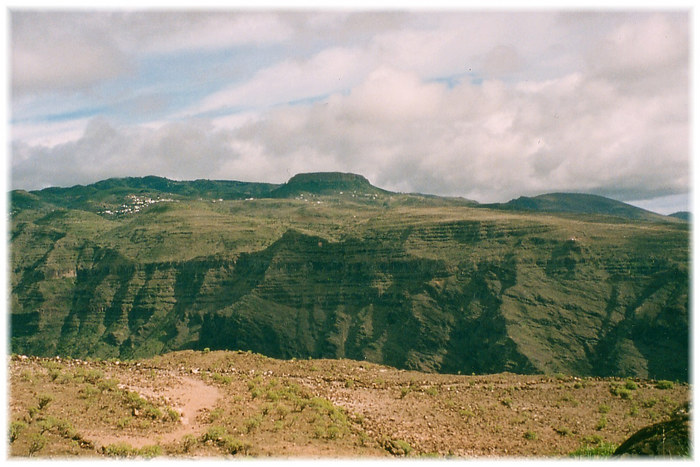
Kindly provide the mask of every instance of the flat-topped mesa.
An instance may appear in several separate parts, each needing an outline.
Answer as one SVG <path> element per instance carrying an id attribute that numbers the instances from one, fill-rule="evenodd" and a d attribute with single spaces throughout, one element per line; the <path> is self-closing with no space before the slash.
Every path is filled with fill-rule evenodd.
<path id="1" fill-rule="evenodd" d="M 280 198 L 294 196 L 303 193 L 309 193 L 322 195 L 331 194 L 336 194 L 342 191 L 344 192 L 371 193 L 389 193 L 372 185 L 364 176 L 352 173 L 330 172 L 317 172 L 315 173 L 304 173 L 293 176 L 289 181 L 278 188 L 271 193 L 272 197 Z"/>

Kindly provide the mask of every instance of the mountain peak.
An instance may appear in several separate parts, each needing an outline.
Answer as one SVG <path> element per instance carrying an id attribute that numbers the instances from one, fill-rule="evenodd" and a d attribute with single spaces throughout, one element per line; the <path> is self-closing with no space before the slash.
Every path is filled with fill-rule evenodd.
<path id="1" fill-rule="evenodd" d="M 272 197 L 283 197 L 294 196 L 301 193 L 326 194 L 331 194 L 343 191 L 358 191 L 364 193 L 388 193 L 372 185 L 364 176 L 352 173 L 332 172 L 314 172 L 312 173 L 302 173 L 295 175 L 285 184 L 273 191 Z"/>

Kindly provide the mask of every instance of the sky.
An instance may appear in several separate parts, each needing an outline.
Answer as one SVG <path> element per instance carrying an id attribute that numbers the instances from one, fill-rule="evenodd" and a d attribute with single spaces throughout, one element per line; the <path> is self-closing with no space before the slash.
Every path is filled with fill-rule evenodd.
<path id="1" fill-rule="evenodd" d="M 375 185 L 393 191 L 459 196 L 486 203 L 553 192 L 583 192 L 603 195 L 665 214 L 690 208 L 691 178 L 690 71 L 691 14 L 689 9 L 541 10 L 395 8 L 382 9 L 148 9 L 10 9 L 8 18 L 10 189 L 33 189 L 91 183 L 111 177 L 157 175 L 179 180 L 204 178 L 281 183 L 300 172 L 338 171 L 362 174 Z"/>

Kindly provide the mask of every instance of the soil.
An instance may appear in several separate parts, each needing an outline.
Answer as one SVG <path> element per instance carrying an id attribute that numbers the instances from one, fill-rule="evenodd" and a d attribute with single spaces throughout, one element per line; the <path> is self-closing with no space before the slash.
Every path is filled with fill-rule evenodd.
<path id="1" fill-rule="evenodd" d="M 10 391 L 10 419 L 16 429 L 9 445 L 10 456 L 57 458 L 83 456 L 219 458 L 238 456 L 297 458 L 370 458 L 392 456 L 480 458 L 487 457 L 567 457 L 583 448 L 615 447 L 641 428 L 665 420 L 690 401 L 691 387 L 687 384 L 613 378 L 579 378 L 562 375 L 445 375 L 405 371 L 366 362 L 343 360 L 278 360 L 247 352 L 206 352 L 184 351 L 135 362 L 61 360 L 14 356 L 9 363 Z"/>

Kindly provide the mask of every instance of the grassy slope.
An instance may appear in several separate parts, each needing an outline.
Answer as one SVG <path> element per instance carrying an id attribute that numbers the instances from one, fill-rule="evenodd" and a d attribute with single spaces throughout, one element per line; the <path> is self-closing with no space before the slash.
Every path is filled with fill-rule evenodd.
<path id="1" fill-rule="evenodd" d="M 180 348 L 243 348 L 281 357 L 350 357 L 428 371 L 463 372 L 536 371 L 687 379 L 688 283 L 688 224 L 661 222 L 629 222 L 617 217 L 523 213 L 470 207 L 468 203 L 417 196 L 359 192 L 320 197 L 307 193 L 305 199 L 180 200 L 152 205 L 135 214 L 112 216 L 47 207 L 16 212 L 12 221 L 12 346 L 18 351 L 44 355 L 145 356 Z"/>

